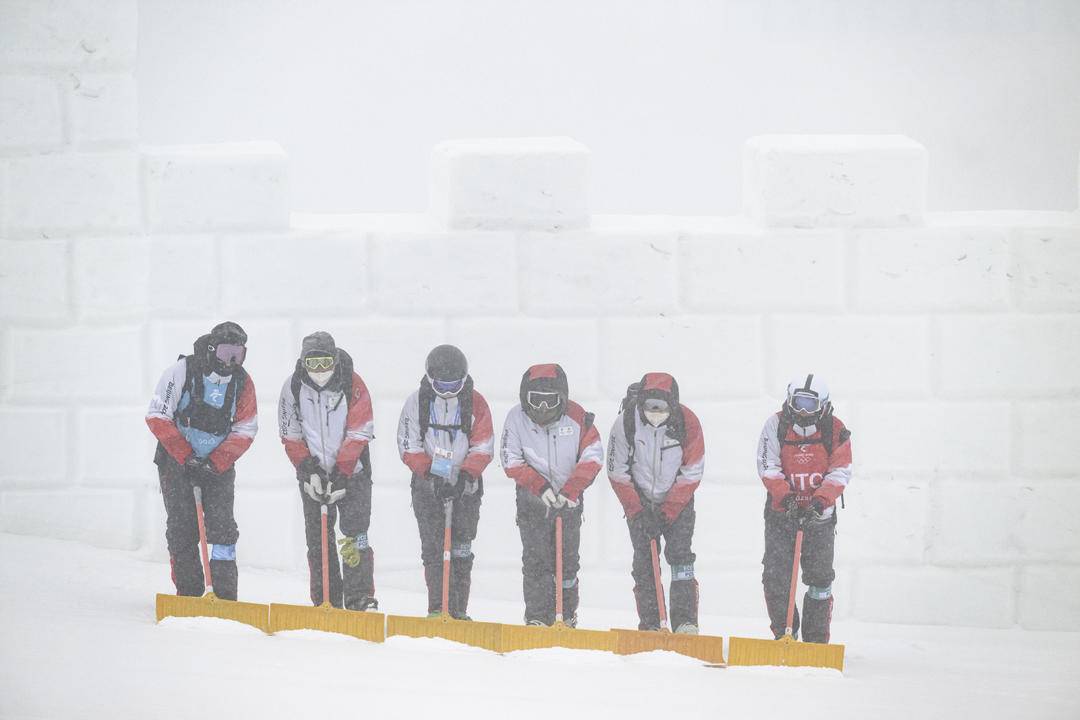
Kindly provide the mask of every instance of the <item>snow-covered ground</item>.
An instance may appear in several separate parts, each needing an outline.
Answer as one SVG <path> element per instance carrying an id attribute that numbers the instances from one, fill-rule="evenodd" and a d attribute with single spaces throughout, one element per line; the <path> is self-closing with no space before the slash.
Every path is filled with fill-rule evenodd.
<path id="1" fill-rule="evenodd" d="M 833 637 L 847 645 L 846 673 L 816 669 L 750 668 L 709 669 L 688 658 L 660 652 L 630 657 L 556 649 L 500 655 L 441 641 L 393 638 L 383 645 L 309 631 L 268 636 L 246 626 L 213 619 L 176 619 L 154 624 L 154 593 L 170 589 L 167 567 L 124 552 L 96 549 L 69 542 L 0 533 L 0 718 L 303 718 L 335 716 L 383 718 L 593 717 L 602 712 L 613 717 L 860 718 L 1080 718 L 1080 634 L 837 622 Z M 241 569 L 241 592 L 247 600 L 304 602 L 305 576 Z M 393 572 L 378 587 L 383 609 L 412 615 L 424 609 L 420 594 L 393 589 Z M 761 635 L 762 618 L 706 617 L 702 626 L 716 633 Z M 473 617 L 514 622 L 521 612 L 517 604 L 473 598 Z M 591 628 L 628 624 L 627 612 L 585 606 L 581 613 Z"/>

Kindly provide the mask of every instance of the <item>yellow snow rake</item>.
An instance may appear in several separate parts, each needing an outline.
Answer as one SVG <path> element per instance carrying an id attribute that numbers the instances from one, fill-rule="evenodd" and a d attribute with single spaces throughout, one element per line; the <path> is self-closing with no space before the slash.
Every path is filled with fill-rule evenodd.
<path id="1" fill-rule="evenodd" d="M 776 640 L 751 639 L 734 637 L 730 638 L 728 665 L 764 665 L 826 667 L 843 671 L 845 645 L 800 642 L 794 639 L 792 626 L 803 535 L 803 531 L 800 527 L 795 535 L 794 556 L 785 631 L 784 636 Z"/>
<path id="2" fill-rule="evenodd" d="M 526 626 L 506 625 L 502 626 L 502 652 L 556 647 L 597 650 L 615 652 L 615 636 L 612 632 L 572 628 L 564 623 L 563 611 L 562 516 L 557 514 L 555 521 L 555 623 L 551 626 Z"/>
<path id="3" fill-rule="evenodd" d="M 321 505 L 323 603 L 316 607 L 272 603 L 269 608 L 269 632 L 308 629 L 339 633 L 374 642 L 383 642 L 385 638 L 385 615 L 381 613 L 345 610 L 333 607 L 329 600 L 328 509 L 326 504 Z"/>
<path id="4" fill-rule="evenodd" d="M 624 629 L 616 629 L 612 631 L 616 639 L 615 653 L 625 655 L 658 650 L 666 650 L 696 658 L 711 664 L 724 664 L 723 637 L 671 633 L 660 572 L 659 557 L 656 539 L 652 538 L 650 544 L 653 574 L 661 627 L 660 631 L 644 631 Z"/>
<path id="5" fill-rule="evenodd" d="M 156 595 L 156 618 L 158 622 L 167 617 L 208 617 L 232 620 L 251 625 L 265 632 L 269 632 L 269 607 L 264 604 L 227 600 L 219 598 L 214 594 L 207 544 L 202 501 L 202 489 L 197 485 L 193 487 L 206 593 L 200 597 L 160 594 Z"/>
<path id="6" fill-rule="evenodd" d="M 419 638 L 441 638 L 498 652 L 500 649 L 502 624 L 456 619 L 449 615 L 449 598 L 452 514 L 453 508 L 452 499 L 445 503 L 445 515 L 442 586 L 442 611 L 439 615 L 426 618 L 390 615 L 386 615 L 386 636 L 398 635 Z"/>

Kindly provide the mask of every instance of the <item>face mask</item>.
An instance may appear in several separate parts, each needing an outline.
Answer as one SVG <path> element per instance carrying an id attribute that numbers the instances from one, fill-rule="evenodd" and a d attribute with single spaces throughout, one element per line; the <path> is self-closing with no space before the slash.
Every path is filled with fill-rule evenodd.
<path id="1" fill-rule="evenodd" d="M 649 424 L 655 427 L 658 427 L 666 422 L 670 416 L 670 410 L 658 411 L 653 411 L 645 410 L 643 413 L 646 420 Z"/>
<path id="2" fill-rule="evenodd" d="M 307 371 L 309 378 L 320 388 L 324 387 L 330 380 L 334 372 L 333 370 L 317 371 Z"/>

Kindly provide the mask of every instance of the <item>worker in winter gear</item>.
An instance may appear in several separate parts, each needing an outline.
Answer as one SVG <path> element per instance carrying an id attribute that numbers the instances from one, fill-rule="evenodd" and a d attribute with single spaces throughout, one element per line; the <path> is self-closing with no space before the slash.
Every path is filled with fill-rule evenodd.
<path id="1" fill-rule="evenodd" d="M 428 613 L 435 616 L 442 611 L 442 566 L 446 503 L 452 504 L 451 567 L 448 613 L 455 618 L 468 620 L 467 612 L 474 556 L 470 546 L 476 535 L 483 488 L 482 472 L 492 459 L 494 442 L 491 416 L 487 401 L 474 389 L 465 355 L 454 345 L 439 345 L 428 354 L 419 389 L 406 400 L 400 416 L 397 438 L 399 455 L 412 472 L 411 489 L 412 503 L 421 539 L 421 552 L 428 592 Z"/>
<path id="2" fill-rule="evenodd" d="M 670 598 L 670 624 L 678 633 L 698 634 L 698 587 L 694 567 L 695 556 L 691 548 L 695 522 L 694 493 L 702 478 L 704 465 L 704 441 L 699 419 L 689 408 L 680 403 L 678 384 L 668 373 L 651 372 L 630 387 L 612 429 L 609 442 L 608 469 L 609 480 L 624 509 L 633 548 L 632 576 L 640 630 L 659 630 L 660 621 L 651 556 L 650 540 L 664 541 L 664 555 L 671 569 Z"/>
<path id="3" fill-rule="evenodd" d="M 246 356 L 247 333 L 235 322 L 223 322 L 195 341 L 192 355 L 182 356 L 161 375 L 145 420 L 158 441 L 154 462 L 158 467 L 160 486 L 167 514 L 166 537 L 177 595 L 202 596 L 205 586 L 199 551 L 199 535 L 193 487 L 202 487 L 205 526 L 215 596 L 229 600 L 237 599 L 238 576 L 235 551 L 239 533 L 234 516 L 235 461 L 250 447 L 257 431 L 257 405 L 254 385 L 242 366 Z"/>
<path id="4" fill-rule="evenodd" d="M 555 516 L 563 517 L 563 569 L 562 586 L 564 623 L 576 627 L 579 599 L 580 537 L 583 509 L 583 492 L 593 482 L 603 463 L 603 452 L 599 434 L 593 424 L 593 415 L 569 399 L 567 375 L 558 364 L 533 365 L 522 375 L 519 391 L 520 403 L 508 412 L 502 436 L 501 455 L 504 472 L 516 482 L 517 523 L 522 541 L 523 587 L 526 625 L 551 625 L 555 620 Z"/>
<path id="5" fill-rule="evenodd" d="M 302 339 L 301 353 L 294 370 L 282 386 L 278 412 L 280 437 L 286 452 L 295 467 L 304 518 L 312 602 L 316 605 L 323 603 L 322 570 L 321 507 L 326 503 L 328 528 L 329 601 L 334 606 L 354 610 L 378 609 L 373 580 L 374 554 L 368 539 L 372 494 L 372 480 L 369 443 L 373 438 L 373 415 L 371 397 L 361 377 L 354 372 L 352 357 L 337 345 L 331 335 L 320 330 Z M 335 544 L 335 526 L 339 520 L 342 536 Z M 344 568 L 339 567 L 336 545 L 340 547 Z"/>
<path id="6" fill-rule="evenodd" d="M 833 565 L 836 519 L 835 504 L 850 481 L 852 456 L 849 431 L 834 414 L 828 387 L 821 378 L 811 374 L 798 376 L 788 384 L 786 398 L 781 410 L 768 418 L 761 433 L 757 450 L 758 473 L 768 492 L 764 513 L 765 527 L 765 545 L 763 581 L 766 604 L 774 637 L 779 638 L 785 634 L 796 530 L 801 526 L 804 534 L 801 555 L 803 582 L 809 587 L 803 599 L 802 638 L 805 642 L 829 643 L 833 599 L 831 586 L 835 576 Z M 798 637 L 800 618 L 798 608 L 793 615 L 793 634 Z"/>

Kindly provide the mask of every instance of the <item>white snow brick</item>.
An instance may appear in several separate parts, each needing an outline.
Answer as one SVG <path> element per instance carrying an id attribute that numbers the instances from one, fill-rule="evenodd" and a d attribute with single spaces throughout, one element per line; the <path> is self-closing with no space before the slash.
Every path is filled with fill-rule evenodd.
<path id="1" fill-rule="evenodd" d="M 900 567 L 881 564 L 859 569 L 855 590 L 856 616 L 863 621 L 892 623 L 1006 628 L 1013 626 L 1014 610 L 1014 572 L 1012 568 L 994 569 L 951 569 L 928 567 Z"/>
<path id="2" fill-rule="evenodd" d="M 21 320 L 62 319 L 68 317 L 68 288 L 67 277 L 68 255 L 67 244 L 61 241 L 12 242 L 0 241 L 0 318 L 11 320 Z"/>
<path id="3" fill-rule="evenodd" d="M 839 511 L 838 530 L 840 537 L 836 545 L 837 563 L 844 564 L 850 560 L 863 563 L 892 562 L 923 563 L 928 523 L 928 481 L 919 479 L 889 477 L 863 471 L 860 462 L 849 490 L 845 494 L 850 499 L 845 508 Z"/>
<path id="4" fill-rule="evenodd" d="M 432 215 L 448 229 L 465 230 L 479 229 L 488 230 L 516 229 L 557 230 L 585 227 L 589 224 L 588 193 L 590 151 L 583 144 L 566 137 L 456 140 L 437 144 L 431 153 L 430 208 Z"/>
<path id="5" fill-rule="evenodd" d="M 144 421 L 146 406 L 140 405 L 121 409 L 83 409 L 79 416 L 79 428 L 80 454 L 77 460 L 84 485 L 105 488 L 158 488 L 156 466 L 152 463 L 157 441 Z"/>
<path id="6" fill-rule="evenodd" d="M 1080 316 L 945 316 L 938 319 L 940 392 L 946 397 L 1015 397 L 1048 396 L 1080 389 L 1080 382 L 1075 373 L 1076 359 L 1080 354 Z"/>
<path id="7" fill-rule="evenodd" d="M 7 201 L 7 231 L 11 237 L 26 237 L 136 230 L 140 223 L 140 210 L 137 154 L 115 152 L 51 155 L 11 159 L 9 163 Z"/>
<path id="8" fill-rule="evenodd" d="M 1050 475 L 1080 477 L 1080 449 L 1075 438 L 1075 422 L 1080 416 L 1080 401 L 1034 401 L 1017 404 L 1017 448 L 1016 467 L 1022 474 L 1032 477 Z"/>
<path id="9" fill-rule="evenodd" d="M 1080 227 L 1067 228 L 1019 229 L 1013 239 L 1015 283 L 1019 308 L 1026 311 L 1071 312 L 1080 312 Z"/>
<path id="10" fill-rule="evenodd" d="M 853 234 L 855 261 L 851 274 L 854 308 L 858 311 L 871 313 L 980 310 L 1004 310 L 1008 308 L 1010 259 L 1006 232 L 1001 229 L 955 228 L 927 228 L 898 230 L 862 230 Z"/>
<path id="11" fill-rule="evenodd" d="M 1023 556 L 1028 559 L 1055 562 L 1080 562 L 1080 517 L 1075 510 L 1074 498 L 1077 492 L 1077 480 L 1041 480 L 1025 481 L 1020 488 L 1024 509 L 1022 519 L 1016 532 Z"/>
<path id="12" fill-rule="evenodd" d="M 42 330 L 12 327 L 8 332 L 9 350 L 5 381 L 11 397 L 20 400 L 100 400 L 116 403 L 131 402 L 137 404 L 150 401 L 142 384 L 142 334 L 138 328 L 126 327 L 110 328 L 82 327 L 65 330 Z"/>
<path id="13" fill-rule="evenodd" d="M 56 69 L 85 67 L 134 69 L 138 30 L 137 0 L 0 0 L 0 14 L 4 27 L 4 42 L 0 44 L 0 68 Z"/>
<path id="14" fill-rule="evenodd" d="M 859 404 L 859 423 L 852 428 L 854 457 L 859 468 L 893 475 L 899 481 L 914 475 L 943 472 L 953 477 L 982 476 L 1007 477 L 1010 472 L 1010 451 L 1013 437 L 1010 406 L 1008 402 L 933 403 L 923 402 L 870 401 Z M 848 423 L 842 397 L 838 414 Z"/>
<path id="15" fill-rule="evenodd" d="M 63 121 L 59 90 L 55 81 L 49 78 L 20 76 L 0 76 L 0 150 L 45 150 L 59 147 L 63 142 Z"/>
<path id="16" fill-rule="evenodd" d="M 0 483 L 34 488 L 44 485 L 70 484 L 71 478 L 67 477 L 66 456 L 69 447 L 66 412 L 60 409 L 37 409 L 8 407 L 0 410 L 0 447 L 8 449 L 0 455 Z"/>
<path id="17" fill-rule="evenodd" d="M 752 486 L 760 495 L 763 504 L 765 490 L 756 472 L 754 455 L 763 425 L 768 417 L 779 409 L 779 400 L 761 396 L 750 400 L 726 402 L 715 402 L 704 400 L 699 393 L 688 394 L 682 390 L 681 378 L 676 377 L 680 384 L 680 400 L 698 416 L 705 436 L 706 446 L 706 463 L 703 484 L 736 484 Z M 616 418 L 620 397 L 601 404 L 601 415 L 605 423 L 600 429 L 606 445 L 609 431 Z M 637 378 L 627 379 L 624 386 L 641 378 L 640 373 Z"/>
<path id="18" fill-rule="evenodd" d="M 743 148 L 743 207 L 745 213 L 762 225 L 773 227 L 888 227 L 921 225 L 925 213 L 928 157 L 925 147 L 909 138 L 898 135 L 766 135 L 750 138 Z"/>
<path id="19" fill-rule="evenodd" d="M 233 143 L 148 147 L 142 149 L 147 202 L 147 215 L 150 230 L 192 232 L 215 229 L 252 230 L 283 230 L 288 228 L 290 213 L 287 156 L 278 144 L 269 142 Z"/>
<path id="20" fill-rule="evenodd" d="M 184 272 L 182 268 L 151 268 L 150 243 L 147 237 L 114 238 L 82 239 L 71 243 L 74 266 L 73 287 L 77 311 L 83 319 L 140 319 L 149 309 L 150 284 L 155 284 L 155 292 L 160 292 L 159 279 L 178 274 L 189 276 L 197 283 L 199 274 Z"/>
<path id="21" fill-rule="evenodd" d="M 654 315 L 673 311 L 677 305 L 677 243 L 675 234 L 617 233 L 579 231 L 557 235 L 533 233 L 523 235 L 520 241 L 521 295 L 523 309 L 529 314 L 547 317 L 553 315 Z"/>
<path id="22" fill-rule="evenodd" d="M 404 234 L 374 235 L 371 239 L 371 275 L 374 300 L 378 311 L 395 315 L 442 316 L 461 313 L 510 314 L 517 310 L 518 285 L 517 254 L 512 235 L 505 233 L 475 233 Z"/>
<path id="23" fill-rule="evenodd" d="M 279 489 L 256 488 L 247 486 L 238 481 L 236 486 L 235 513 L 240 536 L 237 546 L 237 561 L 241 566 L 290 570 L 306 569 L 301 501 L 296 485 L 292 482 Z"/>
<path id="24" fill-rule="evenodd" d="M 699 518 L 709 517 L 716 518 L 718 522 L 698 522 L 695 527 L 694 544 L 701 548 L 710 548 L 716 551 L 699 553 L 697 561 L 702 567 L 727 567 L 738 566 L 748 561 L 759 564 L 764 552 L 764 523 L 762 514 L 766 493 L 763 486 L 737 485 L 724 485 L 704 482 L 695 494 L 695 510 Z M 706 467 L 708 471 L 709 450 L 707 446 Z M 630 546 L 628 537 L 624 542 Z M 760 583 L 760 571 L 757 575 Z"/>
<path id="25" fill-rule="evenodd" d="M 503 320 L 450 320 L 449 341 L 462 349 L 469 360 L 470 370 L 479 390 L 489 399 L 497 399 L 517 404 L 521 376 L 531 365 L 548 362 L 558 362 L 567 373 L 571 398 L 581 401 L 597 396 L 598 340 L 599 328 L 596 320 L 580 320 L 554 321 L 522 319 L 509 323 Z M 417 358 L 416 371 L 420 370 L 422 358 Z M 499 417 L 495 421 L 500 424 L 503 418 Z"/>
<path id="26" fill-rule="evenodd" d="M 668 318 L 630 319 L 609 320 L 601 322 L 600 343 L 601 366 L 604 370 L 601 380 L 601 389 L 608 398 L 622 398 L 629 383 L 638 381 L 646 372 L 659 371 L 670 373 L 680 385 L 680 396 L 690 401 L 737 398 L 757 398 L 762 389 L 762 369 L 760 323 L 755 317 L 677 316 Z M 755 421 L 762 424 L 766 418 L 762 417 Z M 753 453 L 753 445 L 746 451 Z"/>
<path id="27" fill-rule="evenodd" d="M 68 93 L 73 139 L 77 145 L 108 144 L 121 144 L 126 145 L 136 142 L 138 135 L 138 110 L 136 84 L 133 76 L 124 74 L 96 74 L 72 73 Z"/>
<path id="28" fill-rule="evenodd" d="M 777 309 L 838 310 L 843 308 L 845 292 L 843 239 L 839 231 L 807 232 L 776 232 L 751 235 L 692 234 L 680 238 L 680 274 L 683 308 L 696 311 L 739 311 L 758 312 Z"/>
<path id="29" fill-rule="evenodd" d="M 885 398 L 922 397 L 930 393 L 930 352 L 927 321 L 922 318 L 835 316 L 818 314 L 777 316 L 768 325 L 768 356 L 772 369 L 769 391 L 782 394 L 791 378 L 811 371 L 829 382 L 834 400 L 842 401 L 847 397 Z"/>
<path id="30" fill-rule="evenodd" d="M 1080 567 L 1054 565 L 1023 568 L 1019 608 L 1019 623 L 1025 630 L 1080 631 Z"/>
<path id="31" fill-rule="evenodd" d="M 227 315 L 251 314 L 276 316 L 300 312 L 327 313 L 356 313 L 364 307 L 366 292 L 367 259 L 364 237 L 352 235 L 311 235 L 306 233 L 272 237 L 258 236 L 228 236 L 222 239 L 222 307 Z M 309 262 L 317 257 L 321 262 Z"/>
<path id="32" fill-rule="evenodd" d="M 134 491 L 118 490 L 68 490 L 52 491 L 10 491 L 0 494 L 0 530 L 12 533 L 79 541 L 99 547 L 130 550 L 139 547 L 136 517 L 137 502 Z"/>
<path id="33" fill-rule="evenodd" d="M 199 317 L 211 317 L 217 306 L 220 291 L 216 243 L 213 237 L 188 234 L 174 236 L 152 236 L 140 239 L 149 245 L 150 259 L 150 271 L 148 276 L 147 301 L 151 310 L 158 313 Z"/>
<path id="34" fill-rule="evenodd" d="M 932 487 L 931 523 L 927 544 L 927 557 L 932 563 L 945 565 L 1002 564 L 1018 560 L 1021 556 L 1018 532 L 1019 521 L 1023 518 L 1026 498 L 1022 496 L 1020 486 L 1013 483 L 978 479 L 965 481 L 935 480 Z"/>
<path id="35" fill-rule="evenodd" d="M 278 415 L 278 394 L 285 377 L 284 370 L 279 378 L 265 377 L 256 382 L 260 402 L 258 411 L 259 431 L 255 441 L 236 463 L 238 481 L 262 487 L 287 488 L 295 488 L 295 469 L 285 452 L 284 447 L 280 441 Z"/>

